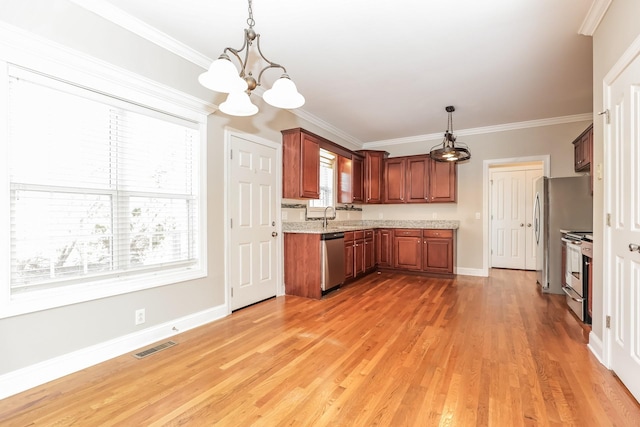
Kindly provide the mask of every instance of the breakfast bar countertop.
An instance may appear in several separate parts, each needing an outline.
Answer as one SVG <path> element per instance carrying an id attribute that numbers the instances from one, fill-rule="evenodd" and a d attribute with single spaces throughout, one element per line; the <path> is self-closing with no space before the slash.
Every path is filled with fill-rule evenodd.
<path id="1" fill-rule="evenodd" d="M 397 229 L 401 228 L 414 229 L 459 229 L 459 220 L 373 220 L 351 221 L 336 221 L 330 220 L 327 228 L 322 228 L 322 221 L 286 222 L 282 222 L 282 232 L 287 233 L 322 234 L 326 233 L 350 231 L 369 229 L 390 228 Z"/>

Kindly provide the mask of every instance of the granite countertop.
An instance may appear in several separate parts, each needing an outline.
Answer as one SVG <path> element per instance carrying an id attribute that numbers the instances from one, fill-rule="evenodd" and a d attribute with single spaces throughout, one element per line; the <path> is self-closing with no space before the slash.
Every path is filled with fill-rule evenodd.
<path id="1" fill-rule="evenodd" d="M 328 228 L 322 229 L 322 221 L 290 222 L 282 222 L 282 232 L 289 233 L 319 234 L 337 232 L 352 231 L 368 229 L 387 228 L 436 229 L 459 229 L 459 221 L 455 220 L 374 220 L 352 221 L 339 221 L 329 220 Z"/>

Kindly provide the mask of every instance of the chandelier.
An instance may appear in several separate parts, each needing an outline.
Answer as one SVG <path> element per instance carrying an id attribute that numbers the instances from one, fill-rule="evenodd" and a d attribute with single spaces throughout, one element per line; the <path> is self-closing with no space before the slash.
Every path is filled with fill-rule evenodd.
<path id="1" fill-rule="evenodd" d="M 452 106 L 448 106 L 444 109 L 448 112 L 448 124 L 446 132 L 445 131 L 443 142 L 431 148 L 430 153 L 430 158 L 434 160 L 443 162 L 446 161 L 454 162 L 467 160 L 471 158 L 471 154 L 466 144 L 459 143 L 455 144 L 456 138 L 453 134 L 452 114 L 456 109 Z"/>
<path id="2" fill-rule="evenodd" d="M 248 28 L 244 30 L 244 42 L 240 50 L 226 47 L 217 60 L 213 61 L 208 70 L 199 76 L 199 82 L 204 86 L 214 91 L 228 94 L 226 101 L 219 105 L 221 112 L 235 116 L 250 116 L 258 113 L 258 107 L 252 103 L 249 97 L 254 89 L 261 85 L 262 74 L 267 70 L 273 68 L 280 68 L 284 72 L 279 79 L 275 81 L 271 89 L 265 91 L 262 98 L 272 106 L 285 109 L 292 109 L 300 107 L 304 104 L 305 100 L 289 77 L 286 70 L 282 65 L 269 61 L 262 52 L 260 46 L 260 34 L 257 34 L 253 28 L 255 24 L 252 11 L 252 0 L 248 0 L 248 12 L 249 16 L 247 20 Z M 251 71 L 247 71 L 247 64 L 250 51 L 254 41 L 260 58 L 267 63 L 259 72 L 257 80 L 253 76 Z M 227 54 L 231 54 L 238 60 L 240 67 L 240 73 Z M 240 56 L 244 50 L 244 60 Z"/>

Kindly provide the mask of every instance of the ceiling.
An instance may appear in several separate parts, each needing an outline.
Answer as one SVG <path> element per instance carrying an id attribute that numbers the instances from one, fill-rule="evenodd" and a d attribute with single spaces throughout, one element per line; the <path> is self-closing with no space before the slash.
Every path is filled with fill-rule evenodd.
<path id="1" fill-rule="evenodd" d="M 455 132 L 480 128 L 507 126 L 531 121 L 576 120 L 592 111 L 592 38 L 577 33 L 592 7 L 592 0 L 395 0 L 330 0 L 314 1 L 292 0 L 255 0 L 253 4 L 254 28 L 261 36 L 261 50 L 267 58 L 284 66 L 307 102 L 297 114 L 330 128 L 346 139 L 358 144 L 430 136 L 443 133 L 447 126 L 446 105 L 453 105 L 457 108 L 453 116 Z M 227 47 L 241 48 L 248 15 L 248 3 L 240 0 L 72 0 L 161 44 L 168 41 L 191 55 L 182 55 L 205 67 Z M 264 74 L 267 86 L 281 74 L 275 69 Z"/>

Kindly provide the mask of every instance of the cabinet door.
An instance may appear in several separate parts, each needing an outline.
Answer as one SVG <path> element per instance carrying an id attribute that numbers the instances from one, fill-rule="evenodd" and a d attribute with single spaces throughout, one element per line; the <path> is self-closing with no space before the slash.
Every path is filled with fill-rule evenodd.
<path id="1" fill-rule="evenodd" d="M 429 182 L 429 201 L 433 203 L 448 202 L 456 202 L 457 193 L 456 192 L 456 166 L 455 162 L 440 162 L 429 160 L 430 165 Z"/>
<path id="2" fill-rule="evenodd" d="M 394 250 L 394 268 L 413 270 L 421 270 L 422 262 L 422 245 L 421 230 L 396 230 L 394 233 Z"/>
<path id="3" fill-rule="evenodd" d="M 372 270 L 375 266 L 375 247 L 373 235 L 373 230 L 365 230 L 364 251 L 364 267 L 365 271 Z"/>
<path id="4" fill-rule="evenodd" d="M 406 194 L 405 203 L 425 203 L 428 201 L 429 163 L 429 159 L 425 156 L 420 156 L 418 157 L 408 157 L 406 160 L 406 180 L 405 182 Z"/>
<path id="5" fill-rule="evenodd" d="M 354 274 L 356 278 L 364 273 L 365 267 L 364 258 L 365 254 L 364 239 L 356 239 L 354 247 Z"/>
<path id="6" fill-rule="evenodd" d="M 351 159 L 338 155 L 337 158 L 337 171 L 338 169 L 337 182 L 338 190 L 337 199 L 339 203 L 353 203 L 353 189 L 352 185 L 353 181 L 353 164 Z"/>
<path id="7" fill-rule="evenodd" d="M 374 204 L 383 202 L 383 160 L 385 157 L 385 152 L 372 151 L 374 152 L 367 151 L 365 152 L 364 169 L 364 175 L 365 203 L 370 203 Z"/>
<path id="8" fill-rule="evenodd" d="M 352 203 L 357 202 L 362 203 L 364 200 L 364 184 L 363 167 L 364 159 L 358 156 L 353 155 L 352 160 Z"/>
<path id="9" fill-rule="evenodd" d="M 393 235 L 392 230 L 384 229 L 377 230 L 376 253 L 376 264 L 380 267 L 385 267 L 390 268 L 393 264 L 392 253 L 393 239 Z"/>
<path id="10" fill-rule="evenodd" d="M 301 140 L 301 164 L 300 168 L 301 172 L 301 194 L 303 198 L 317 199 L 320 197 L 319 184 L 320 157 L 320 144 L 318 140 L 311 136 L 303 133 Z"/>
<path id="11" fill-rule="evenodd" d="M 423 230 L 423 261 L 422 266 L 424 272 L 451 274 L 453 273 L 453 230 Z"/>
<path id="12" fill-rule="evenodd" d="M 355 277 L 354 274 L 354 241 L 345 242 L 345 279 L 351 279 Z"/>
<path id="13" fill-rule="evenodd" d="M 401 158 L 394 158 L 392 159 L 387 159 L 384 163 L 384 203 L 404 203 L 405 193 L 405 159 Z"/>

